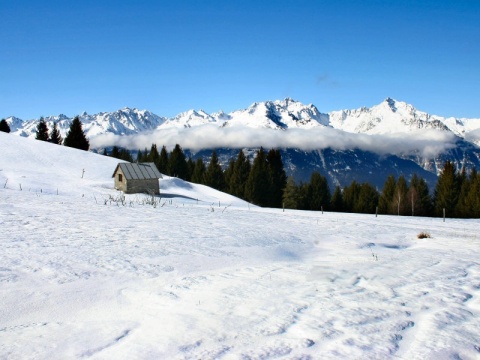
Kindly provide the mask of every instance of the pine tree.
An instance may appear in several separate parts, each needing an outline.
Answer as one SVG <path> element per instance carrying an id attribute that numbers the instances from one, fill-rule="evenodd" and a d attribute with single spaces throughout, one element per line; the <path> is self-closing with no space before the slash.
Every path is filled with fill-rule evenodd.
<path id="1" fill-rule="evenodd" d="M 43 117 L 41 117 L 36 129 L 36 140 L 45 141 L 49 141 L 49 131 L 46 123 Z"/>
<path id="2" fill-rule="evenodd" d="M 335 212 L 343 212 L 344 210 L 343 195 L 340 186 L 336 186 L 336 187 L 331 200 L 331 210 Z"/>
<path id="3" fill-rule="evenodd" d="M 317 172 L 313 172 L 311 176 L 309 185 L 308 194 L 308 200 L 309 204 L 308 209 L 315 211 L 321 210 L 323 208 L 324 210 L 329 209 L 330 205 L 331 197 L 330 190 L 326 178 L 322 176 Z"/>
<path id="4" fill-rule="evenodd" d="M 165 146 L 162 146 L 162 148 L 160 152 L 159 161 L 158 159 L 158 164 L 156 164 L 157 167 L 160 172 L 160 173 L 169 175 L 168 169 L 169 165 L 169 159 L 167 151 Z"/>
<path id="5" fill-rule="evenodd" d="M 188 175 L 188 169 L 185 155 L 182 149 L 179 144 L 176 144 L 169 157 L 169 164 L 168 171 L 170 176 L 174 176 L 184 180 L 186 180 Z"/>
<path id="6" fill-rule="evenodd" d="M 221 191 L 225 191 L 226 185 L 225 178 L 221 167 L 218 161 L 217 153 L 213 149 L 210 162 L 206 170 L 205 175 L 205 185 Z"/>
<path id="7" fill-rule="evenodd" d="M 396 181 L 393 175 L 389 175 L 384 184 L 380 197 L 379 196 L 378 210 L 380 214 L 392 214 L 391 207 L 394 197 L 396 185 Z"/>
<path id="8" fill-rule="evenodd" d="M 143 162 L 143 154 L 141 150 L 139 149 L 138 149 L 136 157 L 136 162 L 139 163 Z"/>
<path id="9" fill-rule="evenodd" d="M 407 195 L 408 206 L 412 216 L 427 216 L 431 215 L 432 207 L 432 203 L 430 194 L 428 186 L 425 180 L 421 178 L 414 174 L 411 178 Z"/>
<path id="10" fill-rule="evenodd" d="M 191 181 L 193 175 L 195 164 L 191 156 L 190 156 L 187 161 L 187 176 L 186 181 Z"/>
<path id="11" fill-rule="evenodd" d="M 225 191 L 231 194 L 230 189 L 230 185 L 233 175 L 235 164 L 235 159 L 233 158 L 231 158 L 227 167 L 224 172 L 224 176 L 226 185 Z"/>
<path id="12" fill-rule="evenodd" d="M 54 122 L 54 125 L 49 137 L 49 140 L 51 143 L 61 145 L 63 141 L 63 139 L 61 135 L 56 122 Z"/>
<path id="13" fill-rule="evenodd" d="M 445 164 L 442 172 L 438 178 L 434 192 L 434 210 L 436 216 L 443 216 L 443 209 L 445 209 L 447 216 L 454 216 L 460 190 L 459 185 L 459 179 L 454 164 L 448 160 Z"/>
<path id="14" fill-rule="evenodd" d="M 267 155 L 267 162 L 269 170 L 269 176 L 271 181 L 270 190 L 270 198 L 268 206 L 270 207 L 279 208 L 282 206 L 283 191 L 286 185 L 287 177 L 285 172 L 281 155 L 280 151 L 277 149 L 271 149 Z"/>
<path id="15" fill-rule="evenodd" d="M 152 143 L 150 151 L 148 157 L 148 162 L 154 162 L 157 166 L 160 156 L 157 147 L 157 145 Z"/>
<path id="16" fill-rule="evenodd" d="M 195 163 L 194 170 L 193 172 L 191 181 L 195 183 L 201 184 L 205 184 L 205 174 L 206 168 L 204 163 L 202 159 L 198 158 Z"/>
<path id="17" fill-rule="evenodd" d="M 354 205 L 354 212 L 359 213 L 366 213 L 370 214 L 375 213 L 378 203 L 379 199 L 379 195 L 376 189 L 371 185 L 367 183 L 362 183 L 358 193 L 358 197 Z"/>
<path id="18" fill-rule="evenodd" d="M 122 148 L 119 152 L 119 159 L 124 160 L 129 162 L 133 162 L 133 158 L 130 152 L 126 149 Z"/>
<path id="19" fill-rule="evenodd" d="M 267 206 L 270 202 L 270 187 L 271 185 L 269 168 L 266 159 L 266 155 L 262 147 L 257 152 L 251 168 L 245 189 L 245 197 L 251 202 L 260 206 Z"/>
<path id="20" fill-rule="evenodd" d="M 467 209 L 466 214 L 471 218 L 480 218 L 480 176 L 475 169 L 472 169 L 469 179 L 470 183 L 470 189 L 467 202 Z"/>
<path id="21" fill-rule="evenodd" d="M 89 147 L 89 142 L 85 136 L 83 131 L 82 124 L 78 116 L 76 116 L 73 120 L 71 124 L 68 132 L 64 141 L 64 146 L 75 148 L 83 150 L 88 151 Z"/>
<path id="22" fill-rule="evenodd" d="M 297 203 L 299 195 L 298 192 L 298 188 L 293 177 L 288 177 L 286 185 L 284 189 L 283 196 L 283 204 L 284 208 L 291 209 L 297 209 L 298 207 L 298 203 Z"/>
<path id="23" fill-rule="evenodd" d="M 229 187 L 230 191 L 229 192 L 233 195 L 243 199 L 245 198 L 245 186 L 249 176 L 251 169 L 251 165 L 249 160 L 244 154 L 243 150 L 240 150 L 236 159 L 232 175 L 230 179 Z"/>
<path id="24" fill-rule="evenodd" d="M 350 185 L 345 187 L 343 193 L 344 204 L 344 208 L 346 212 L 354 212 L 357 204 L 361 188 L 361 185 L 354 180 L 353 180 L 351 184 Z"/>
<path id="25" fill-rule="evenodd" d="M 110 157 L 116 158 L 118 159 L 120 158 L 120 154 L 119 149 L 117 146 L 113 146 L 112 151 L 110 155 Z"/>
<path id="26" fill-rule="evenodd" d="M 9 125 L 5 119 L 2 119 L 0 122 L 0 131 L 3 132 L 10 133 L 11 130 Z"/>
<path id="27" fill-rule="evenodd" d="M 475 215 L 480 209 L 477 210 L 478 205 L 480 205 L 480 191 L 478 180 L 479 178 L 475 168 L 473 168 L 468 176 L 463 179 L 458 201 L 455 210 L 456 216 L 465 218 L 474 217 L 479 217 Z"/>

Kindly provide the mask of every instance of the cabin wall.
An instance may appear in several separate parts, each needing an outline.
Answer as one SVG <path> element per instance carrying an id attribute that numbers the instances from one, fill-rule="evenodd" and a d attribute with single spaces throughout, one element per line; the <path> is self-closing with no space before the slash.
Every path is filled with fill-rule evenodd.
<path id="1" fill-rule="evenodd" d="M 127 188 L 127 181 L 124 174 L 121 169 L 120 167 L 119 167 L 116 172 L 114 178 L 114 183 L 115 189 L 125 192 L 126 192 Z M 122 179 L 122 181 L 119 180 L 119 174 L 121 175 Z"/>
<path id="2" fill-rule="evenodd" d="M 145 193 L 159 195 L 160 193 L 159 187 L 159 183 L 158 179 L 150 179 L 146 180 L 128 180 L 127 183 L 126 190 L 123 190 L 124 192 L 129 194 L 136 193 Z"/>

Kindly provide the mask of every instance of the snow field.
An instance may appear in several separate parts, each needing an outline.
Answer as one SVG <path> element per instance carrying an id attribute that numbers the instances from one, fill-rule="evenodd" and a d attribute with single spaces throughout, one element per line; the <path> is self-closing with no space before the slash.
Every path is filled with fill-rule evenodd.
<path id="1" fill-rule="evenodd" d="M 258 208 L 207 188 L 167 177 L 162 185 L 163 197 L 155 206 L 143 204 L 141 195 L 126 195 L 124 204 L 109 200 L 118 197 L 110 177 L 117 160 L 27 139 L 0 136 L 0 149 L 7 154 L 0 163 L 0 359 L 54 359 L 77 358 L 108 359 L 327 359 L 332 358 L 367 359 L 474 359 L 480 357 L 480 273 L 478 220 L 439 219 L 311 212 Z M 429 231 L 433 238 L 420 240 L 415 236 L 422 231 Z M 16 184 L 22 180 L 22 192 Z"/>

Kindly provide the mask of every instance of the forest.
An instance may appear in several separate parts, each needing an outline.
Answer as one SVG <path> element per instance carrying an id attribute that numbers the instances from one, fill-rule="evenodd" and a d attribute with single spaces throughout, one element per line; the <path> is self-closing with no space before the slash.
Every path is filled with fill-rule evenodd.
<path id="1" fill-rule="evenodd" d="M 360 183 L 353 181 L 347 186 L 330 189 L 327 179 L 318 172 L 313 172 L 308 182 L 296 183 L 292 177 L 287 178 L 279 149 L 266 150 L 260 147 L 251 163 L 243 151 L 239 150 L 237 157 L 230 159 L 227 166 L 223 170 L 214 149 L 208 165 L 200 158 L 194 160 L 186 156 L 181 146 L 177 144 L 170 153 L 164 145 L 159 151 L 154 143 L 150 149 L 139 150 L 135 160 L 141 162 L 154 162 L 162 174 L 178 177 L 187 181 L 203 184 L 238 197 L 259 206 L 267 207 L 319 211 L 382 214 L 405 216 L 442 216 L 462 218 L 480 218 L 480 176 L 474 168 L 468 175 L 464 169 L 456 169 L 452 162 L 446 161 L 432 192 L 424 178 L 414 175 L 408 180 L 402 175 L 397 178 L 389 176 L 380 190 L 368 183 Z M 114 146 L 110 154 L 105 150 L 104 155 L 110 156 L 129 161 L 134 161 L 129 151 Z"/>

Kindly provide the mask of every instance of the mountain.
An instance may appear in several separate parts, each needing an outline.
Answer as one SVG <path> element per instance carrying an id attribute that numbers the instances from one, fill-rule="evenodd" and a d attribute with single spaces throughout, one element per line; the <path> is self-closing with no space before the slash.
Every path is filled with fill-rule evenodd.
<path id="1" fill-rule="evenodd" d="M 212 147 L 216 147 L 221 161 L 226 164 L 229 158 L 236 155 L 239 148 L 243 148 L 253 156 L 255 150 L 261 146 L 283 148 L 283 156 L 288 174 L 299 180 L 307 180 L 314 170 L 327 175 L 331 185 L 347 185 L 351 180 L 366 181 L 381 187 L 385 177 L 391 174 L 403 174 L 408 177 L 415 173 L 424 176 L 432 185 L 446 160 L 451 160 L 460 168 L 480 167 L 480 119 L 447 118 L 422 112 L 409 104 L 389 98 L 372 107 L 322 113 L 312 104 L 305 105 L 290 98 L 284 100 L 257 102 L 245 109 L 227 113 L 221 112 L 209 114 L 202 110 L 189 110 L 171 118 L 162 117 L 145 110 L 125 108 L 111 113 L 105 112 L 93 115 L 85 113 L 79 115 L 88 138 L 97 138 L 108 134 L 119 135 L 123 138 L 108 137 L 101 142 L 103 146 L 114 146 L 121 139 L 123 145 L 137 151 L 140 141 L 128 141 L 130 135 L 134 140 L 136 134 L 156 134 L 151 137 L 145 136 L 140 148 L 149 147 L 153 141 L 161 145 L 173 146 L 177 142 L 189 150 L 185 143 L 188 138 L 190 144 L 197 144 L 196 139 L 202 140 L 203 151 L 197 150 L 189 152 L 194 157 L 202 157 L 208 162 Z M 14 117 L 6 119 L 15 135 L 34 137 L 38 120 L 23 121 Z M 64 115 L 45 117 L 49 129 L 55 121 L 64 137 L 72 119 Z M 177 137 L 164 137 L 160 135 L 173 130 L 177 132 Z M 219 137 L 229 140 L 221 146 L 213 145 Z M 221 131 L 211 133 L 201 130 L 215 128 Z"/>
<path id="2" fill-rule="evenodd" d="M 153 130 L 165 122 L 168 119 L 156 115 L 146 110 L 131 109 L 127 107 L 113 112 L 102 112 L 94 115 L 90 115 L 85 112 L 78 116 L 83 124 L 84 131 L 89 139 L 100 134 L 112 133 L 118 135 L 131 135 Z M 22 136 L 29 137 L 35 137 L 36 129 L 39 119 L 24 121 L 14 117 L 10 117 L 6 119 L 10 126 L 12 133 Z M 73 117 L 68 117 L 65 115 L 61 114 L 57 116 L 49 116 L 44 118 L 49 129 L 52 129 L 55 121 L 63 137 L 68 130 Z"/>

